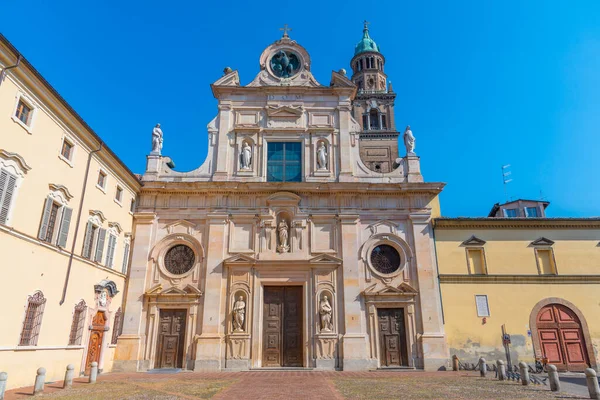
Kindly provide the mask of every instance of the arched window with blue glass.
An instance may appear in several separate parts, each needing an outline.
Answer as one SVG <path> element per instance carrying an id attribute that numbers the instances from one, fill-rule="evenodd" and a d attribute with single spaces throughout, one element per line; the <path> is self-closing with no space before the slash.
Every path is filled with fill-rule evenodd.
<path id="1" fill-rule="evenodd" d="M 302 182 L 302 142 L 269 142 L 267 148 L 267 181 L 272 182 Z"/>

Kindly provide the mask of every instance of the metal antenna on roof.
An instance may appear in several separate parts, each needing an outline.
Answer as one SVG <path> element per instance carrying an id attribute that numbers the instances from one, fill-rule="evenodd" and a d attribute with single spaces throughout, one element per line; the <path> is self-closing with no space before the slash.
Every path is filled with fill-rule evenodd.
<path id="1" fill-rule="evenodd" d="M 511 171 L 508 170 L 509 166 L 510 168 L 510 163 L 501 167 L 502 172 L 502 176 L 504 189 L 504 193 L 506 201 L 507 202 L 509 201 L 507 193 L 507 184 L 513 180 L 508 178 L 511 174 Z"/>

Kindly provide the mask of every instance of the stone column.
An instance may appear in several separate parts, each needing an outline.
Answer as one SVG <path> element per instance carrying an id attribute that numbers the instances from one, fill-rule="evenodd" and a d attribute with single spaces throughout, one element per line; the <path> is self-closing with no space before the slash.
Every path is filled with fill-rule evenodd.
<path id="1" fill-rule="evenodd" d="M 339 152 L 340 162 L 339 175 L 344 175 L 350 177 L 352 174 L 352 155 L 350 139 L 351 115 L 351 104 L 348 96 L 340 96 L 340 102 L 338 107 L 339 117 L 339 141 L 340 145 L 339 148 L 345 150 Z M 357 142 L 356 146 L 358 146 Z"/>
<path id="2" fill-rule="evenodd" d="M 222 362 L 224 354 L 223 347 L 224 335 L 222 319 L 225 314 L 224 309 L 226 285 L 226 278 L 223 273 L 223 260 L 227 245 L 225 234 L 225 228 L 227 224 L 227 214 L 210 214 L 208 218 L 208 241 L 206 259 L 206 274 L 204 291 L 201 333 L 196 339 L 196 348 L 195 371 L 202 371 L 219 370 L 223 367 Z"/>
<path id="3" fill-rule="evenodd" d="M 423 357 L 422 365 L 424 369 L 434 371 L 447 364 L 448 353 L 442 318 L 437 265 L 435 257 L 431 222 L 429 213 L 420 213 L 418 214 L 410 214 L 414 247 L 414 254 L 419 295 L 417 299 L 419 319 L 417 323 L 421 326 L 421 353 Z"/>
<path id="4" fill-rule="evenodd" d="M 360 238 L 358 230 L 358 215 L 353 215 L 340 215 L 343 263 L 342 267 L 343 291 L 343 304 L 338 309 L 343 309 L 343 325 L 342 349 L 343 369 L 347 371 L 356 370 L 364 370 L 377 367 L 377 360 L 370 358 L 367 333 L 366 312 L 364 308 L 364 300 L 360 290 L 364 280 L 364 273 L 360 271 L 358 249 L 360 245 Z"/>
<path id="5" fill-rule="evenodd" d="M 152 248 L 156 231 L 156 214 L 151 212 L 134 213 L 134 242 L 132 246 L 132 256 L 128 282 L 124 295 L 124 306 L 123 333 L 119 336 L 113 364 L 112 372 L 132 372 L 149 369 L 149 362 L 144 359 L 146 313 L 143 310 L 144 295 L 146 286 L 149 253 Z"/>
<path id="6" fill-rule="evenodd" d="M 216 166 L 214 170 L 213 179 L 216 181 L 222 181 L 227 180 L 229 168 L 229 156 L 230 152 L 229 133 L 231 122 L 231 117 L 232 113 L 231 108 L 231 101 L 220 101 L 218 108 L 219 108 L 218 123 L 219 131 L 217 135 L 216 158 Z M 253 160 L 254 164 L 257 160 Z"/>

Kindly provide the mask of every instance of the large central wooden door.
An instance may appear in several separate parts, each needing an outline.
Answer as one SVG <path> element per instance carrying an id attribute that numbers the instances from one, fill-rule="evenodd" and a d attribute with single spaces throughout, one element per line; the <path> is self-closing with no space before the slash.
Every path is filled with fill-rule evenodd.
<path id="1" fill-rule="evenodd" d="M 267 367 L 302 367 L 303 350 L 302 341 L 302 286 L 280 286 L 274 287 L 266 286 L 264 290 L 263 325 L 263 355 L 262 366 Z"/>
<path id="2" fill-rule="evenodd" d="M 157 368 L 182 368 L 183 362 L 183 358 L 184 338 L 186 322 L 186 310 L 160 310 L 160 321 L 158 341 L 157 362 Z"/>
<path id="3" fill-rule="evenodd" d="M 589 366 L 589 361 L 580 321 L 573 311 L 563 305 L 557 304 L 550 304 L 539 311 L 537 318 L 537 326 L 542 356 L 548 357 L 548 364 L 554 364 L 559 370 L 578 371 L 584 371 Z"/>
<path id="4" fill-rule="evenodd" d="M 381 366 L 388 367 L 393 367 L 408 366 L 408 358 L 406 340 L 406 333 L 404 319 L 404 308 L 395 308 L 393 309 L 378 309 L 379 336 L 379 340 L 381 351 Z"/>

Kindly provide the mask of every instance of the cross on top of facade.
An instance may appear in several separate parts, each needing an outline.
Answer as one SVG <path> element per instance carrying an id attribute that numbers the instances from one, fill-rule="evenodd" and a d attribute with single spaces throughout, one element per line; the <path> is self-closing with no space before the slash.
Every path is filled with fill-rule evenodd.
<path id="1" fill-rule="evenodd" d="M 364 20 L 364 29 L 367 30 L 368 30 L 368 25 L 371 23 L 366 20 Z"/>
<path id="2" fill-rule="evenodd" d="M 279 30 L 284 32 L 283 35 L 284 38 L 288 38 L 289 36 L 287 32 L 292 30 L 292 28 L 290 28 L 289 29 L 288 24 L 284 24 L 284 26 L 283 28 L 279 28 Z"/>

